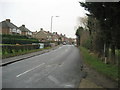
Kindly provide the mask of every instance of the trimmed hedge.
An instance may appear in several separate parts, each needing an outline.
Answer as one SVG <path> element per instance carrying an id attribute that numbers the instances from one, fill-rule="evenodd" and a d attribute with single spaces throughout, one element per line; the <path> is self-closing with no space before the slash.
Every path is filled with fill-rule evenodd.
<path id="1" fill-rule="evenodd" d="M 37 39 L 28 37 L 27 36 L 13 35 L 7 35 L 3 34 L 3 35 L 0 35 L 1 36 L 2 36 L 2 44 L 26 44 L 39 43 L 39 41 Z"/>
<path id="2" fill-rule="evenodd" d="M 2 38 L 2 43 L 5 44 L 26 44 L 39 43 L 39 41 L 38 40 L 30 39 L 23 39 L 11 38 Z"/>
<path id="3" fill-rule="evenodd" d="M 39 45 L 2 45 L 2 54 L 11 53 L 13 53 L 21 51 L 25 51 L 30 50 L 39 49 Z"/>
<path id="4" fill-rule="evenodd" d="M 13 35 L 7 34 L 4 34 L 0 35 L 1 37 L 2 35 L 2 38 L 6 37 L 11 38 L 15 38 L 24 39 L 28 39 L 28 37 L 26 36 L 21 35 L 23 36 L 20 35 Z"/>

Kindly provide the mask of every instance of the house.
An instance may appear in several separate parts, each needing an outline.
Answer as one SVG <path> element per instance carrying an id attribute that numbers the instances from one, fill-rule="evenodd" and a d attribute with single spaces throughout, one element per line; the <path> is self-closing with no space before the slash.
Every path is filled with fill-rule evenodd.
<path id="1" fill-rule="evenodd" d="M 69 40 L 69 44 L 75 44 L 76 43 L 76 39 L 74 38 L 68 38 Z"/>
<path id="2" fill-rule="evenodd" d="M 62 42 L 66 42 L 66 37 L 64 33 L 64 35 L 60 34 L 61 40 Z"/>
<path id="3" fill-rule="evenodd" d="M 59 36 L 60 37 L 57 33 L 58 32 L 53 32 L 53 35 L 52 40 L 56 42 L 60 41 L 59 40 Z"/>
<path id="4" fill-rule="evenodd" d="M 42 42 L 51 41 L 52 41 L 52 34 L 48 31 L 44 31 L 42 27 L 39 32 L 33 32 L 33 35 L 32 36 Z"/>
<path id="5" fill-rule="evenodd" d="M 28 36 L 32 37 L 30 36 L 32 36 L 32 32 L 28 29 L 24 26 L 26 25 L 23 25 L 18 28 L 21 30 L 21 35 Z"/>
<path id="6" fill-rule="evenodd" d="M 15 25 L 12 23 L 11 23 L 10 19 L 7 19 L 1 22 L 0 23 L 0 24 L 2 28 L 0 28 L 0 34 L 21 34 L 21 32 L 19 28 Z"/>

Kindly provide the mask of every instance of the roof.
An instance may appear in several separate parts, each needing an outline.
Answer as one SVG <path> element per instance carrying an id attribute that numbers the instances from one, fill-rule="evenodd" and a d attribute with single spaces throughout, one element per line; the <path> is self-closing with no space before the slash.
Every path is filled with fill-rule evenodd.
<path id="1" fill-rule="evenodd" d="M 21 26 L 18 28 L 22 31 L 27 32 L 32 32 L 30 30 L 23 26 Z"/>
<path id="2" fill-rule="evenodd" d="M 2 23 L 2 28 L 13 28 L 11 29 L 15 28 L 19 28 L 17 26 L 12 23 L 8 21 L 4 21 L 0 22 Z"/>

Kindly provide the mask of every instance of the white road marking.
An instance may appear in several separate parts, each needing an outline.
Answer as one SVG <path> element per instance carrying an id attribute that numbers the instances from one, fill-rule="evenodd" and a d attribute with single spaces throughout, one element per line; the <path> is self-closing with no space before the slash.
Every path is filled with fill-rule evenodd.
<path id="1" fill-rule="evenodd" d="M 51 67 L 51 65 L 47 65 L 46 68 Z"/>
<path id="2" fill-rule="evenodd" d="M 68 84 L 63 87 L 70 88 L 74 88 L 74 85 L 70 84 Z"/>
<path id="3" fill-rule="evenodd" d="M 52 81 L 57 84 L 60 84 L 60 82 L 54 77 L 50 75 L 47 77 Z"/>
<path id="4" fill-rule="evenodd" d="M 46 63 L 43 63 L 35 67 L 24 72 L 16 76 L 16 77 L 20 77 L 20 76 L 25 74 L 41 66 L 45 64 Z"/>

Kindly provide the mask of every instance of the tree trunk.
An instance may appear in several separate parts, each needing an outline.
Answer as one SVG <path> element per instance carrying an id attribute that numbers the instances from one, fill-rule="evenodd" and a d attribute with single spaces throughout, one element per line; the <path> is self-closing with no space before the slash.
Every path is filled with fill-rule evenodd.
<path id="1" fill-rule="evenodd" d="M 77 37 L 77 46 L 80 46 L 80 37 Z"/>
<path id="2" fill-rule="evenodd" d="M 113 64 L 115 64 L 115 45 L 112 44 L 111 47 L 111 59 Z"/>
<path id="3" fill-rule="evenodd" d="M 105 60 L 104 58 L 105 61 L 104 61 L 106 65 L 108 63 L 107 59 L 108 60 L 109 49 L 109 45 L 110 44 L 106 43 L 104 45 L 104 56 Z"/>
<path id="4" fill-rule="evenodd" d="M 80 38 L 77 37 L 77 46 L 80 46 Z"/>

